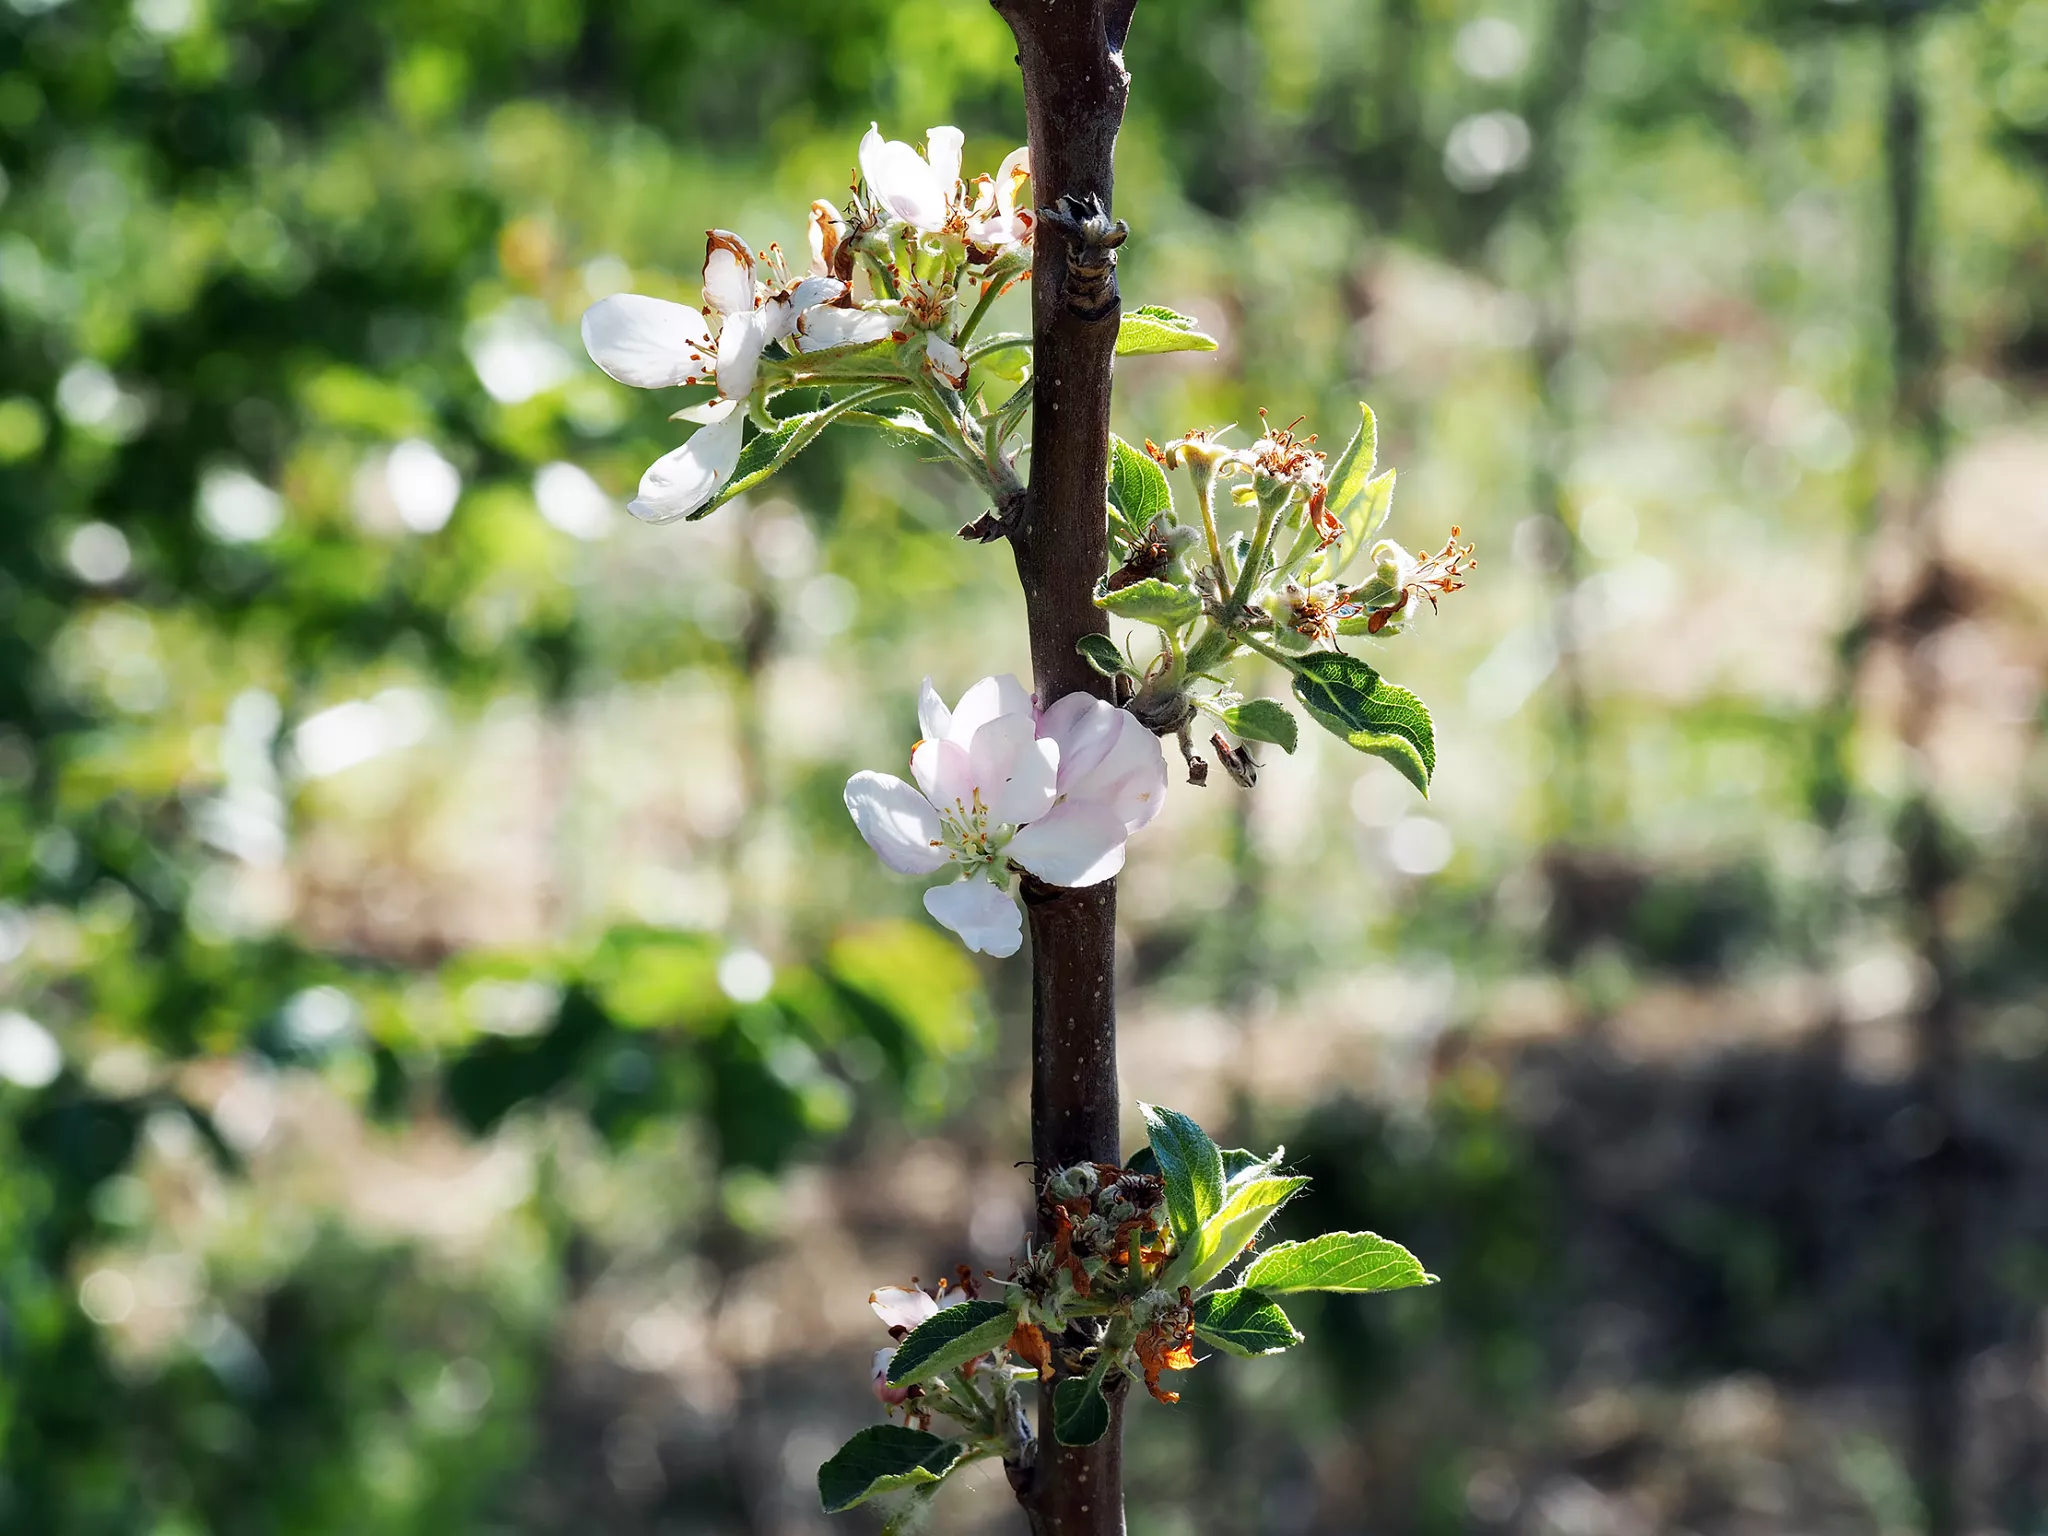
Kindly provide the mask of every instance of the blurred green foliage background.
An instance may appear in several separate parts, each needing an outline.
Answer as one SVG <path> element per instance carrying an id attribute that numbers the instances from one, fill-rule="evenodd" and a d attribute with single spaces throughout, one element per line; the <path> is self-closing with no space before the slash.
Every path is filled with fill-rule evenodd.
<path id="1" fill-rule="evenodd" d="M 639 470 L 676 440 L 663 403 L 599 376 L 575 340 L 582 307 L 620 288 L 692 299 L 707 225 L 799 250 L 808 201 L 842 196 L 860 131 L 959 122 L 981 170 L 1022 133 L 1009 38 L 978 1 L 4 0 L 0 21 L 0 1530 L 82 1536 L 815 1531 L 814 1467 L 864 1417 L 869 1287 L 1007 1256 L 1024 1221 L 1024 967 L 972 963 L 860 846 L 838 801 L 848 771 L 896 764 L 926 671 L 948 692 L 1026 659 L 1008 559 L 950 536 L 976 509 L 936 469 L 829 438 L 751 503 L 661 531 L 622 515 Z M 1117 425 L 1132 440 L 1273 414 L 1341 438 L 1363 396 L 1402 475 L 1391 533 L 1422 548 L 1459 523 L 1482 551 L 1476 585 L 1373 661 L 1435 705 L 1443 756 L 1434 801 L 1319 735 L 1251 792 L 1179 787 L 1123 879 L 1126 1090 L 1197 1113 L 1228 1142 L 1285 1142 L 1318 1183 L 1301 1225 L 1383 1229 L 1446 1278 L 1426 1295 L 1328 1301 L 1292 1357 L 1206 1365 L 1178 1408 L 1132 1412 L 1134 1532 L 2048 1532 L 2048 766 L 2048 0 L 1926 11 L 1891 0 L 1149 0 L 1137 15 L 1118 193 L 1125 297 L 1198 314 L 1224 349 L 1124 369 Z M 998 1476 L 944 1505 L 949 1530 L 1015 1527 Z"/>

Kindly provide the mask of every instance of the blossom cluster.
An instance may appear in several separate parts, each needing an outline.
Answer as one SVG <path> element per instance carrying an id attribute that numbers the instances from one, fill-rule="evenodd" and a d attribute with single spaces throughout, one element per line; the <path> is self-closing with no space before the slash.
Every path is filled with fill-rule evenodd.
<path id="1" fill-rule="evenodd" d="M 1029 153 L 1020 147 L 994 173 L 963 181 L 961 130 L 943 125 L 929 130 L 924 152 L 871 128 L 858 149 L 859 176 L 844 208 L 819 199 L 809 209 L 809 266 L 796 276 L 776 244 L 759 251 L 731 230 L 709 230 L 699 308 L 636 294 L 616 294 L 591 305 L 581 321 L 584 345 L 599 367 L 622 383 L 647 390 L 713 384 L 715 395 L 675 413 L 700 429 L 647 470 L 629 510 L 649 522 L 664 522 L 708 511 L 730 484 L 739 465 L 748 415 L 772 430 L 767 399 L 782 389 L 809 383 L 860 384 L 864 406 L 897 395 L 921 413 L 924 428 L 978 456 L 988 476 L 1000 477 L 1010 462 L 975 438 L 978 423 L 960 402 L 972 372 L 971 340 L 992 299 L 1028 274 L 1034 217 L 1024 193 L 1030 182 Z"/>
<path id="2" fill-rule="evenodd" d="M 1166 777 L 1159 741 L 1128 712 L 1084 693 L 1069 694 L 1042 709 L 1016 678 L 1007 674 L 978 681 L 949 710 L 927 677 L 919 701 L 920 738 L 909 756 L 913 782 L 865 770 L 847 781 L 844 800 L 863 838 L 889 868 L 907 875 L 927 875 L 950 869 L 957 878 L 925 893 L 926 910 L 976 951 L 1008 957 L 1021 946 L 1022 920 L 1010 893 L 1013 873 L 1023 872 L 1055 886 L 1086 887 L 1110 879 L 1122 869 L 1127 839 L 1155 817 L 1163 803 Z"/>

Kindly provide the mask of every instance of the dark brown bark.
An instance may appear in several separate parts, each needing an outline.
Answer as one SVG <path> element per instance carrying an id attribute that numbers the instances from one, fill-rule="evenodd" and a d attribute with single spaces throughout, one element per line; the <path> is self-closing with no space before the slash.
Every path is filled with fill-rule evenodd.
<path id="1" fill-rule="evenodd" d="M 1083 635 L 1107 630 L 1091 592 L 1107 565 L 1104 501 L 1117 303 L 1083 317 L 1069 306 L 1065 238 L 1049 221 L 1037 223 L 1033 278 L 1034 384 L 1030 482 L 1021 519 L 1010 537 L 1026 603 L 1036 689 L 1046 701 L 1080 690 L 1108 698 L 1108 683 L 1084 663 L 1074 647 Z M 1041 1171 L 1082 1160 L 1120 1162 L 1114 996 L 1115 884 L 1062 891 L 1026 882 L 1033 970 L 1032 1156 Z M 1035 204 L 1056 209 L 1063 197 L 1095 198 L 1106 213 L 1112 206 L 1114 148 L 1128 93 L 1121 51 L 1136 0 L 992 0 L 1016 37 L 1025 95 Z M 1109 1434 L 1091 1448 L 1060 1447 L 1051 1434 L 1051 1384 L 1041 1394 L 1036 1462 L 1010 1471 L 1033 1530 L 1043 1536 L 1120 1536 L 1124 1529 L 1121 1475 L 1122 1393 L 1115 1394 Z"/>

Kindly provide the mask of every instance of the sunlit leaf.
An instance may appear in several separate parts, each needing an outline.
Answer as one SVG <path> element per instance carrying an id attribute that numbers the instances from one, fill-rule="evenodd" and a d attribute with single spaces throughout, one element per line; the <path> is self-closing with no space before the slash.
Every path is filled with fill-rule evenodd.
<path id="1" fill-rule="evenodd" d="M 1215 351 L 1218 345 L 1215 339 L 1195 329 L 1195 320 L 1163 306 L 1147 305 L 1123 313 L 1115 350 L 1118 356 L 1146 355 L 1188 351 Z"/>
<path id="2" fill-rule="evenodd" d="M 1405 1247 L 1372 1233 L 1335 1232 L 1304 1241 L 1279 1244 L 1259 1255 L 1243 1273 L 1242 1284 L 1272 1294 L 1306 1291 L 1373 1292 L 1431 1284 L 1436 1280 Z"/>
<path id="3" fill-rule="evenodd" d="M 945 1476 L 966 1448 L 966 1441 L 942 1437 L 900 1425 L 880 1423 L 859 1431 L 818 1469 L 818 1488 L 823 1509 L 830 1514 L 852 1508 L 880 1494 L 934 1484 Z"/>
<path id="4" fill-rule="evenodd" d="M 1015 1329 L 1016 1316 L 1007 1304 L 991 1301 L 966 1301 L 946 1308 L 924 1322 L 903 1339 L 889 1365 L 888 1382 L 895 1386 L 916 1385 L 940 1375 L 1006 1343 Z"/>
<path id="5" fill-rule="evenodd" d="M 1280 1352 L 1300 1342 L 1302 1337 L 1294 1328 L 1283 1309 L 1268 1296 L 1247 1286 L 1213 1292 L 1196 1299 L 1193 1311 L 1196 1334 L 1203 1340 L 1239 1356 L 1262 1356 Z"/>

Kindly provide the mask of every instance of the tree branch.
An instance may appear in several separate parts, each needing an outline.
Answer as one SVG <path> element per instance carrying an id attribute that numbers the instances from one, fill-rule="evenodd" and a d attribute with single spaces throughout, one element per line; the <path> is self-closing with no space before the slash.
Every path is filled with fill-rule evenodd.
<path id="1" fill-rule="evenodd" d="M 1083 635 L 1108 629 L 1091 595 L 1107 563 L 1104 506 L 1113 357 L 1120 313 L 1111 273 L 1105 304 L 1100 283 L 1070 281 L 1067 232 L 1041 212 L 1034 235 L 1032 475 L 1011 542 L 1025 598 L 1037 692 L 1047 702 L 1078 690 L 1109 698 L 1109 682 L 1089 668 L 1074 648 Z M 1120 1162 L 1114 990 L 1115 884 L 1065 890 L 1025 882 L 1033 961 L 1033 1158 L 1041 1171 L 1081 1161 Z M 1113 153 L 1129 90 L 1120 53 L 1137 0 L 992 0 L 1015 36 L 1024 88 L 1035 203 L 1041 211 L 1094 203 L 1106 217 L 1113 206 Z M 1036 1464 L 1012 1469 L 1012 1478 L 1037 1536 L 1123 1536 L 1121 1480 L 1122 1393 L 1112 1394 L 1112 1428 L 1094 1447 L 1066 1447 L 1053 1440 L 1050 1382 L 1041 1390 Z"/>

